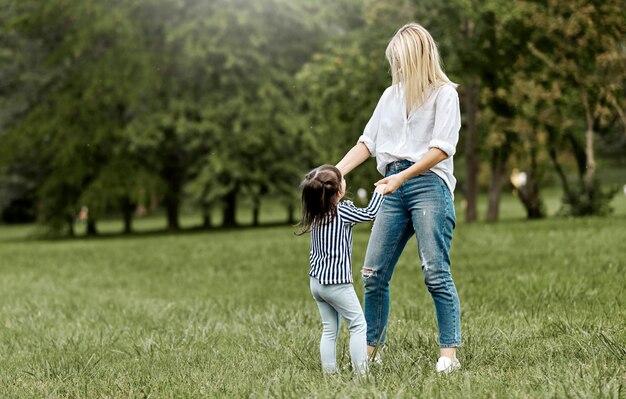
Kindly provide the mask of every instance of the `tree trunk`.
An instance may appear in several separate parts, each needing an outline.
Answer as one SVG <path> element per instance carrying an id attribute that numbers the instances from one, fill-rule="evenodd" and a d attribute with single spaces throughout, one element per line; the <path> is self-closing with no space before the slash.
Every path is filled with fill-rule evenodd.
<path id="1" fill-rule="evenodd" d="M 75 235 L 74 223 L 74 219 L 73 216 L 68 215 L 66 218 L 68 229 L 68 234 L 70 237 L 74 237 Z"/>
<path id="2" fill-rule="evenodd" d="M 495 155 L 495 159 L 492 159 L 490 170 L 490 179 L 488 195 L 488 206 L 486 218 L 487 222 L 496 222 L 499 217 L 499 206 L 502 186 L 505 169 L 506 161 L 503 161 L 499 155 Z M 499 152 L 502 150 L 497 150 L 495 151 Z"/>
<path id="3" fill-rule="evenodd" d="M 523 204 L 526 209 L 528 219 L 539 219 L 545 217 L 543 210 L 542 204 L 540 199 L 538 187 L 536 183 L 533 179 L 529 178 L 527 185 L 519 191 L 519 194 Z"/>
<path id="4" fill-rule="evenodd" d="M 232 189 L 225 197 L 225 205 L 223 211 L 223 227 L 231 227 L 236 226 L 236 210 L 237 192 L 237 188 Z"/>
<path id="5" fill-rule="evenodd" d="M 478 105 L 478 80 L 474 77 L 464 89 L 463 96 L 465 108 L 466 121 L 465 142 L 465 160 L 466 166 L 465 195 L 466 204 L 465 215 L 465 221 L 469 223 L 476 221 L 478 216 L 477 209 L 478 176 L 479 170 L 479 165 L 477 153 L 477 145 L 478 127 L 477 123 Z M 469 18 L 465 20 L 463 27 L 463 35 L 468 41 L 472 40 L 475 34 L 475 23 Z"/>
<path id="6" fill-rule="evenodd" d="M 135 208 L 135 204 L 127 197 L 122 199 L 122 210 L 124 226 L 123 231 L 124 234 L 132 234 L 132 229 L 133 213 Z"/>
<path id="7" fill-rule="evenodd" d="M 210 206 L 203 206 L 203 218 L 202 227 L 205 229 L 210 229 L 212 226 L 212 217 L 211 212 L 212 210 Z"/>
<path id="8" fill-rule="evenodd" d="M 170 199 L 166 204 L 167 224 L 167 228 L 172 231 L 176 231 L 180 229 L 178 218 L 179 212 L 179 205 L 178 200 Z"/>
<path id="9" fill-rule="evenodd" d="M 252 225 L 256 227 L 257 226 L 259 226 L 260 203 L 260 199 L 258 196 L 254 196 L 253 201 L 253 210 L 252 208 L 253 214 L 253 218 Z"/>
<path id="10" fill-rule="evenodd" d="M 585 150 L 583 146 L 570 131 L 565 132 L 565 136 L 570 143 L 572 148 L 572 154 L 576 161 L 578 175 L 581 182 L 586 171 L 586 157 Z"/>
<path id="11" fill-rule="evenodd" d="M 567 177 L 559 161 L 558 162 L 558 157 L 555 140 L 554 134 L 550 131 L 548 143 L 548 153 L 552 163 L 558 175 L 562 185 L 566 198 L 570 198 L 572 194 Z"/>
<path id="12" fill-rule="evenodd" d="M 185 181 L 187 166 L 189 161 L 181 143 L 176 135 L 175 127 L 167 127 L 162 129 L 164 141 L 160 150 L 162 153 L 162 168 L 160 172 L 161 177 L 167 183 L 167 191 L 164 198 L 164 205 L 166 209 L 167 221 L 167 228 L 171 231 L 176 231 L 180 229 L 179 220 L 179 213 L 182 196 L 182 189 Z"/>
<path id="13" fill-rule="evenodd" d="M 555 150 L 551 149 L 549 151 L 549 155 L 559 178 L 561 181 L 562 186 L 566 196 L 571 196 L 571 191 L 567 177 L 562 167 L 558 161 L 557 155 Z"/>
<path id="14" fill-rule="evenodd" d="M 173 178 L 168 181 L 168 190 L 165 195 L 164 200 L 164 205 L 166 209 L 167 225 L 168 230 L 172 231 L 176 231 L 180 229 L 179 220 L 179 215 L 181 195 L 182 185 L 182 181 L 176 178 Z"/>
<path id="15" fill-rule="evenodd" d="M 478 102 L 478 84 L 474 81 L 466 87 L 464 94 L 466 115 L 467 119 L 467 128 L 465 134 L 465 157 L 467 174 L 465 184 L 465 192 L 466 206 L 465 221 L 469 223 L 473 222 L 477 220 L 477 192 L 479 165 L 477 154 L 477 144 L 478 128 L 477 124 Z"/>
<path id="16" fill-rule="evenodd" d="M 503 143 L 491 149 L 490 168 L 490 179 L 488 195 L 488 206 L 486 218 L 487 222 L 494 222 L 498 220 L 499 216 L 499 207 L 501 192 L 505 174 L 505 169 L 510 150 L 511 140 L 506 131 L 504 131 L 505 138 Z M 491 97 L 487 103 L 495 115 L 505 118 L 511 118 L 513 113 L 508 104 L 496 95 L 501 85 L 507 85 L 500 77 L 496 68 L 487 68 L 482 75 L 482 83 L 490 90 Z M 480 16 L 485 28 L 485 52 L 493 61 L 498 60 L 500 56 L 498 53 L 499 44 L 496 29 L 497 26 L 494 12 L 488 11 Z"/>
<path id="17" fill-rule="evenodd" d="M 594 189 L 595 166 L 593 138 L 594 138 L 593 120 L 591 108 L 586 94 L 583 94 L 582 98 L 585 110 L 586 125 L 585 140 L 585 153 L 586 167 L 584 179 L 585 183 L 585 191 L 590 200 Z"/>
<path id="18" fill-rule="evenodd" d="M 537 181 L 537 148 L 536 131 L 534 138 L 533 136 L 532 147 L 530 151 L 530 167 L 527 179 L 526 185 L 518 190 L 518 193 L 527 212 L 527 219 L 539 219 L 545 217 L 543 210 L 543 205 L 540 196 L 540 190 Z"/>
<path id="19" fill-rule="evenodd" d="M 95 236 L 98 234 L 96 226 L 96 221 L 94 218 L 90 217 L 88 217 L 87 222 L 87 228 L 86 235 L 89 236 Z"/>
<path id="20" fill-rule="evenodd" d="M 291 225 L 295 225 L 296 221 L 295 223 L 294 215 L 295 207 L 292 201 L 290 201 L 287 206 L 287 210 L 288 214 L 287 223 Z"/>

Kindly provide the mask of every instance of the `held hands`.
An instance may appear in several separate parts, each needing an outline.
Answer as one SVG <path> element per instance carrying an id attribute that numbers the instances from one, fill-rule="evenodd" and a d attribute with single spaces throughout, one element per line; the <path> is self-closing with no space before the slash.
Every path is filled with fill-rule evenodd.
<path id="1" fill-rule="evenodd" d="M 376 184 L 375 190 L 374 191 L 379 194 L 383 195 L 385 194 L 385 190 L 387 185 L 385 184 Z"/>
<path id="2" fill-rule="evenodd" d="M 395 192 L 405 180 L 402 174 L 401 173 L 393 175 L 384 178 L 380 180 L 375 183 L 376 188 L 375 191 L 379 193 L 379 188 L 382 187 L 384 191 L 380 194 L 387 194 Z"/>

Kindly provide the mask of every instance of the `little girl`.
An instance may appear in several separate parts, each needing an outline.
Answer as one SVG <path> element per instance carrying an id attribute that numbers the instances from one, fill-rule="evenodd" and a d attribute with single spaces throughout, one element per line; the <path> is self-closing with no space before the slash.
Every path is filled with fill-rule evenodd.
<path id="1" fill-rule="evenodd" d="M 367 208 L 358 208 L 350 201 L 340 201 L 345 193 L 346 183 L 338 169 L 331 165 L 322 165 L 307 174 L 301 185 L 303 213 L 301 223 L 302 229 L 301 234 L 311 231 L 310 269 L 309 273 L 311 293 L 316 301 L 322 318 L 323 330 L 320 345 L 322 368 L 325 373 L 337 373 L 336 345 L 340 324 L 340 315 L 347 321 L 350 334 L 350 353 L 353 371 L 361 376 L 367 372 L 367 357 L 366 324 L 362 309 L 353 286 L 351 255 L 352 251 L 352 228 L 357 222 L 373 221 L 383 200 L 384 185 L 378 185 Z"/>

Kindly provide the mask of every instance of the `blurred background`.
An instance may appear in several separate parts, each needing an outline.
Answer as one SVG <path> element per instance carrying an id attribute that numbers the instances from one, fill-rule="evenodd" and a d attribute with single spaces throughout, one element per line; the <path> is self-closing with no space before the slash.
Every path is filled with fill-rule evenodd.
<path id="1" fill-rule="evenodd" d="M 465 223 L 513 218 L 626 214 L 626 9 L 622 0 L 587 1 L 353 0 L 0 0 L 0 211 L 2 224 L 24 224 L 34 231 L 59 236 L 88 235 L 294 223 L 299 217 L 298 184 L 306 171 L 321 163 L 336 163 L 357 140 L 391 78 L 383 51 L 397 28 L 413 20 L 425 26 L 438 43 L 447 74 L 459 86 L 463 123 L 455 161 L 457 218 Z M 348 185 L 356 201 L 359 187 L 369 193 L 378 176 L 372 160 L 349 176 Z"/>

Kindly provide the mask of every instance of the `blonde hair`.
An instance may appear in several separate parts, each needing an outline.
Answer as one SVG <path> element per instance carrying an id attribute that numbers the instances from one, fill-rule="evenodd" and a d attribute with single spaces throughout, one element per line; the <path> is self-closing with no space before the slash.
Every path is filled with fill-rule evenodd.
<path id="1" fill-rule="evenodd" d="M 387 46 L 385 54 L 391 68 L 392 84 L 398 89 L 403 86 L 405 94 L 407 115 L 414 109 L 422 105 L 426 99 L 427 93 L 430 88 L 435 88 L 447 83 L 452 83 L 442 69 L 436 43 L 426 29 L 417 23 L 409 23 L 398 30 Z"/>

